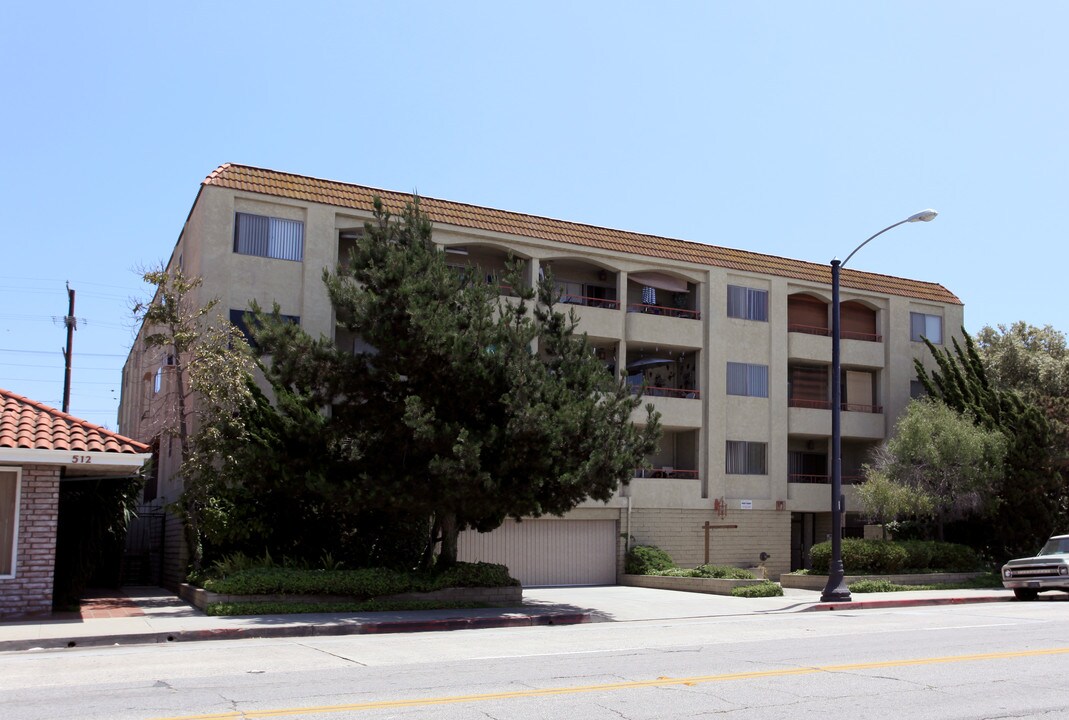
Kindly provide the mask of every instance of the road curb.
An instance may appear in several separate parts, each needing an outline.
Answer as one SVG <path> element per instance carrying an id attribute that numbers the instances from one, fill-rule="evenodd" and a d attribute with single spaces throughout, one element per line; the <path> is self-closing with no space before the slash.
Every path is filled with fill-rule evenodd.
<path id="1" fill-rule="evenodd" d="M 278 627 L 224 627 L 207 629 L 166 632 L 157 631 L 93 636 L 76 636 L 0 641 L 0 652 L 141 644 L 160 644 L 220 640 L 301 637 L 313 637 L 421 632 L 437 632 L 458 630 L 583 624 L 591 622 L 591 612 L 577 612 L 495 617 L 447 618 L 434 620 L 349 622 L 297 625 Z"/>
<path id="2" fill-rule="evenodd" d="M 974 597 L 926 598 L 916 598 L 897 600 L 868 600 L 832 603 L 818 603 L 802 610 L 800 612 L 819 611 L 831 611 L 854 610 L 941 605 L 950 605 L 1015 601 L 1012 596 L 978 596 Z"/>

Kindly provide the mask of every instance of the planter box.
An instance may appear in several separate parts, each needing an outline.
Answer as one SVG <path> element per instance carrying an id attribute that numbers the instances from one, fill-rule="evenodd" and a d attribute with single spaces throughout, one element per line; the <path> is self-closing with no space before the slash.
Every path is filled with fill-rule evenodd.
<path id="1" fill-rule="evenodd" d="M 886 580 L 894 584 L 911 585 L 916 585 L 963 582 L 985 573 L 979 572 L 970 572 L 966 573 L 932 573 L 881 575 L 846 575 L 845 580 L 847 585 L 862 580 Z M 824 589 L 828 580 L 828 575 L 796 575 L 784 574 L 779 577 L 782 588 L 790 588 L 820 591 Z"/>
<path id="2" fill-rule="evenodd" d="M 639 587 L 730 596 L 732 589 L 767 582 L 760 579 L 741 579 L 695 578 L 622 574 L 618 584 L 625 586 Z"/>
<path id="3" fill-rule="evenodd" d="M 498 607 L 518 607 L 522 605 L 522 586 L 517 586 L 487 588 L 447 588 L 426 593 L 406 593 L 374 598 L 383 601 L 436 600 L 458 602 L 479 602 Z M 179 586 L 179 597 L 203 611 L 212 603 L 286 602 L 290 603 L 313 604 L 353 602 L 350 596 L 273 594 L 255 595 L 233 595 L 216 593 L 184 583 Z"/>

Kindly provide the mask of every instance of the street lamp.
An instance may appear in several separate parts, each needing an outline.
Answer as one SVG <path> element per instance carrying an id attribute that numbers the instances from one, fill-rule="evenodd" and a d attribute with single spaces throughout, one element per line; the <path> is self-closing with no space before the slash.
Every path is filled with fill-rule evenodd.
<path id="1" fill-rule="evenodd" d="M 880 235 L 902 224 L 916 222 L 929 222 L 939 214 L 934 210 L 928 209 L 910 216 L 879 231 L 864 241 L 848 255 L 845 261 L 831 260 L 832 276 L 832 471 L 831 497 L 832 519 L 832 553 L 827 583 L 821 596 L 821 602 L 850 602 L 851 595 L 846 583 L 841 549 L 843 504 L 841 466 L 841 410 L 840 313 L 840 270 L 861 248 Z"/>

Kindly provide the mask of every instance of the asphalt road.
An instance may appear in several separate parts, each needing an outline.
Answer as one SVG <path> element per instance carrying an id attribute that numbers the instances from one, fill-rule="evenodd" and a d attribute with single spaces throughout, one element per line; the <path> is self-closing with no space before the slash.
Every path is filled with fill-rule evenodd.
<path id="1" fill-rule="evenodd" d="M 806 719 L 811 718 L 1069 718 L 1069 602 L 1048 601 L 674 620 L 374 636 L 228 641 L 147 646 L 0 653 L 0 715 L 6 720 L 70 718 L 478 718 L 521 720 L 532 718 L 628 719 L 701 717 Z"/>

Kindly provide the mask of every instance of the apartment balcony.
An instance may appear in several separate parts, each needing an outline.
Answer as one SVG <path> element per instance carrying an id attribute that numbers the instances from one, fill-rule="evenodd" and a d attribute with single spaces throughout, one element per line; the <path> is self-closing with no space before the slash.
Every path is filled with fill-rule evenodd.
<path id="1" fill-rule="evenodd" d="M 832 348 L 832 340 L 828 329 L 811 326 L 788 325 L 788 360 L 826 364 L 831 362 Z M 841 360 L 842 365 L 871 368 L 884 368 L 886 363 L 883 339 L 880 334 L 842 331 L 840 344 Z"/>
<path id="2" fill-rule="evenodd" d="M 640 406 L 632 411 L 631 420 L 639 424 L 646 423 L 646 405 L 651 403 L 661 415 L 661 422 L 664 427 L 687 428 L 696 429 L 702 427 L 702 405 L 700 392 L 696 390 L 669 388 L 647 387 Z"/>
<path id="3" fill-rule="evenodd" d="M 579 331 L 594 337 L 618 338 L 623 336 L 624 328 L 624 314 L 621 310 L 621 303 L 617 300 L 577 295 L 562 295 L 559 300 L 557 309 L 563 312 L 573 311 L 579 320 Z"/>
<path id="4" fill-rule="evenodd" d="M 825 401 L 790 399 L 788 403 L 788 432 L 792 434 L 812 436 L 831 435 L 831 402 Z M 876 440 L 883 439 L 885 435 L 885 419 L 882 406 L 843 403 L 841 407 L 841 433 L 844 438 L 851 438 Z"/>
<path id="5" fill-rule="evenodd" d="M 700 319 L 699 311 L 631 303 L 627 307 L 625 327 L 628 340 L 647 343 L 694 347 L 703 347 L 703 323 L 694 321 Z"/>

